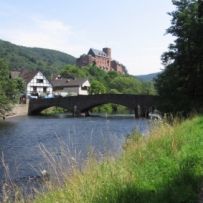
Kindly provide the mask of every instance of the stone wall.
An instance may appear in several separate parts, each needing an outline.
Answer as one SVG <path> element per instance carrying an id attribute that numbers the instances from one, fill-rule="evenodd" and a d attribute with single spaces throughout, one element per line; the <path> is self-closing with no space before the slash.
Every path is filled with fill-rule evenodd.
<path id="1" fill-rule="evenodd" d="M 111 62 L 111 66 L 112 70 L 116 71 L 117 72 L 122 74 L 126 74 L 126 70 L 125 66 L 114 60 L 112 61 Z"/>
<path id="2" fill-rule="evenodd" d="M 94 64 L 101 69 L 108 72 L 111 71 L 115 71 L 122 74 L 126 74 L 126 67 L 114 60 L 112 62 L 111 55 L 111 49 L 109 48 L 103 48 L 103 52 L 108 56 L 104 57 L 106 56 L 93 56 L 89 54 L 84 54 L 80 56 L 81 57 L 76 60 L 76 64 L 81 67 L 89 65 Z"/>

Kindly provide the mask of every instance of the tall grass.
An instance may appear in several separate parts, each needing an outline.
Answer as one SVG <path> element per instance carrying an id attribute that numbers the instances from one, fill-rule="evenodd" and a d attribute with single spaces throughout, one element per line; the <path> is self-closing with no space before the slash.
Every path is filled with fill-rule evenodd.
<path id="1" fill-rule="evenodd" d="M 136 134 L 129 137 L 124 145 L 124 149 L 122 155 L 118 158 L 107 157 L 103 162 L 97 162 L 93 155 L 87 159 L 85 167 L 81 170 L 75 166 L 69 174 L 63 174 L 63 184 L 52 184 L 48 191 L 37 196 L 34 202 L 39 203 L 63 202 L 78 203 L 139 203 L 184 203 L 197 202 L 201 184 L 203 181 L 203 118 L 201 116 L 185 121 L 181 124 L 177 123 L 170 125 L 163 123 L 153 129 L 148 137 L 141 137 Z"/>

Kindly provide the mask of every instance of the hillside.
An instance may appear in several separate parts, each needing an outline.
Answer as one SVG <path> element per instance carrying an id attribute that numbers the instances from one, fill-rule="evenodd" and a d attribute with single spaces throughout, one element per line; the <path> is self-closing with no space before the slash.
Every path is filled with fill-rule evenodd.
<path id="1" fill-rule="evenodd" d="M 33 70 L 37 69 L 43 71 L 46 75 L 50 75 L 53 72 L 57 72 L 62 69 L 64 65 L 69 64 L 75 64 L 75 57 L 72 56 L 68 54 L 58 51 L 48 49 L 38 48 L 30 48 L 22 46 L 19 46 L 6 41 L 0 40 L 0 58 L 5 60 L 5 61 L 9 66 L 10 69 L 20 69 L 24 68 L 28 69 Z"/>
<path id="2" fill-rule="evenodd" d="M 153 79 L 155 79 L 159 73 L 158 71 L 157 73 L 153 73 L 145 75 L 138 75 L 135 77 L 143 81 L 153 81 Z"/>

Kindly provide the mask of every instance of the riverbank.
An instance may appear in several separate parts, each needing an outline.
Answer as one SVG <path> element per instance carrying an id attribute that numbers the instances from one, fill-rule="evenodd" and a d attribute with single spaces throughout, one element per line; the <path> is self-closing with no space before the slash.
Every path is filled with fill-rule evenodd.
<path id="1" fill-rule="evenodd" d="M 28 114 L 28 103 L 26 104 L 15 104 L 12 108 L 12 110 L 7 113 L 5 118 L 9 118 L 17 116 L 24 116 Z"/>
<path id="2" fill-rule="evenodd" d="M 108 158 L 100 164 L 92 158 L 87 159 L 86 167 L 81 171 L 74 168 L 71 175 L 64 176 L 64 186 L 57 186 L 55 185 L 51 187 L 49 192 L 38 196 L 34 202 L 39 203 L 50 202 L 92 203 L 107 203 L 111 202 L 146 203 L 188 202 L 197 202 L 199 193 L 203 179 L 203 117 L 201 116 L 185 121 L 180 124 L 175 124 L 171 126 L 167 124 L 161 124 L 150 132 L 150 136 L 146 138 L 137 135 L 133 135 L 127 139 L 122 156 L 118 159 Z"/>
<path id="3" fill-rule="evenodd" d="M 67 159 L 71 157 L 70 164 L 75 160 L 81 165 L 85 162 L 91 149 L 94 149 L 94 153 L 99 157 L 103 158 L 103 154 L 111 154 L 117 156 L 121 153 L 122 145 L 128 135 L 132 132 L 136 130 L 146 134 L 150 127 L 149 120 L 143 119 L 133 119 L 129 118 L 115 119 L 113 118 L 109 119 L 97 117 L 77 118 L 71 117 L 67 118 L 62 116 L 55 117 L 31 116 L 17 116 L 19 117 L 10 118 L 0 122 L 0 143 L 1 159 L 2 161 L 2 155 L 6 163 L 6 167 L 9 168 L 9 176 L 13 182 L 21 186 L 28 180 L 31 185 L 35 185 L 35 178 L 41 175 L 40 171 L 47 170 L 51 178 L 58 177 L 54 174 L 62 174 L 56 172 L 52 166 L 52 162 L 48 162 L 44 157 L 44 153 L 39 147 L 44 146 L 56 160 L 57 165 L 64 167 L 65 174 L 70 167 Z M 0 163 L 0 182 L 5 179 L 5 171 Z M 62 161 L 66 163 L 65 165 L 60 164 Z"/>

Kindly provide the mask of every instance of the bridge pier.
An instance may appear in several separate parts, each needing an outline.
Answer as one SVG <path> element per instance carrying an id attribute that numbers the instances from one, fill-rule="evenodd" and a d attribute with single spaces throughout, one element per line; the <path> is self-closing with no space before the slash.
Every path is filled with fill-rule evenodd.
<path id="1" fill-rule="evenodd" d="M 137 105 L 134 110 L 135 119 L 136 118 L 140 118 L 141 116 L 141 109 L 140 105 Z"/>
<path id="2" fill-rule="evenodd" d="M 89 117 L 90 115 L 89 111 L 85 111 L 85 117 Z"/>
<path id="3" fill-rule="evenodd" d="M 84 113 L 78 111 L 76 112 L 72 112 L 72 116 L 74 117 L 78 117 L 82 116 L 86 117 L 90 116 L 89 111 L 85 111 Z"/>
<path id="4" fill-rule="evenodd" d="M 148 118 L 149 110 L 151 108 L 145 107 L 143 107 L 142 110 L 142 117 L 147 118 Z"/>
<path id="5" fill-rule="evenodd" d="M 137 117 L 137 119 L 142 117 L 143 118 L 148 118 L 149 117 L 149 113 L 153 111 L 151 110 L 154 108 L 150 107 L 148 107 L 144 106 L 146 107 L 138 105 L 137 105 L 134 110 L 134 115 L 136 119 Z"/>

